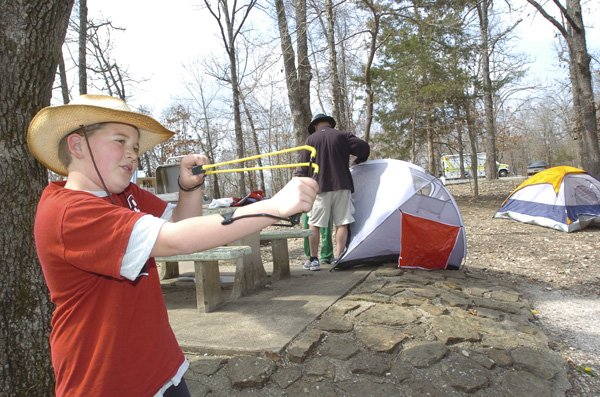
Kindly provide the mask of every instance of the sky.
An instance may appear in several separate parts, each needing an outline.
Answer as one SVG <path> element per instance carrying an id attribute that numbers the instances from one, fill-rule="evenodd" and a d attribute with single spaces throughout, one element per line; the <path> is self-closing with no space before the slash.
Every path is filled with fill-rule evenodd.
<path id="1" fill-rule="evenodd" d="M 551 73 L 557 70 L 557 55 L 556 50 L 558 41 L 554 36 L 559 34 L 557 29 L 531 6 L 527 5 L 519 15 L 524 20 L 517 26 L 517 31 L 519 38 L 517 49 L 527 55 L 535 62 L 532 66 L 532 74 L 535 75 L 545 72 Z M 591 7 L 585 7 L 591 14 L 584 13 L 583 19 L 586 26 L 586 36 L 589 52 L 596 52 L 600 57 L 600 22 L 600 3 L 594 4 L 597 0 L 593 0 Z M 549 10 L 554 10 L 550 6 Z"/>
<path id="2" fill-rule="evenodd" d="M 112 39 L 115 43 L 114 56 L 123 66 L 127 67 L 130 75 L 136 79 L 148 79 L 138 85 L 130 102 L 133 106 L 145 105 L 151 108 L 155 116 L 173 100 L 184 94 L 183 79 L 185 75 L 184 65 L 189 65 L 191 62 L 223 51 L 217 23 L 207 10 L 201 8 L 202 0 L 173 0 L 168 2 L 163 0 L 88 0 L 88 17 L 95 19 L 105 18 L 112 21 L 113 25 L 126 28 L 125 32 L 115 33 Z M 540 15 L 536 15 L 532 7 L 527 6 L 522 14 L 523 22 L 518 25 L 517 34 L 520 39 L 516 43 L 515 50 L 525 55 L 533 62 L 529 67 L 528 79 L 543 81 L 566 72 L 560 70 L 557 65 L 555 28 Z M 589 51 L 600 56 L 600 21 L 600 2 L 592 1 L 592 14 L 584 14 Z"/>
<path id="3" fill-rule="evenodd" d="M 182 90 L 182 83 L 184 72 L 183 66 L 197 59 L 208 56 L 211 52 L 220 49 L 221 43 L 217 37 L 217 23 L 206 11 L 199 8 L 200 1 L 182 0 L 163 1 L 151 0 L 88 0 L 88 17 L 95 19 L 107 19 L 112 21 L 114 26 L 127 28 L 125 32 L 116 32 L 111 40 L 115 43 L 112 57 L 129 70 L 129 75 L 136 79 L 148 80 L 139 84 L 134 97 L 129 100 L 134 104 L 146 105 L 155 110 L 166 107 Z"/>

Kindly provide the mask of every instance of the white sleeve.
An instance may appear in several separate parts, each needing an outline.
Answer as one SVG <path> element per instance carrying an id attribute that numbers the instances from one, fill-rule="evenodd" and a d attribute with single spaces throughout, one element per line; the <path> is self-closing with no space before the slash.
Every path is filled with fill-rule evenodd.
<path id="1" fill-rule="evenodd" d="M 123 277 L 133 281 L 139 276 L 142 269 L 149 258 L 152 249 L 155 243 L 161 228 L 167 220 L 149 215 L 143 215 L 134 225 L 125 254 L 122 261 L 120 273 Z M 167 205 L 164 216 L 169 207 Z M 172 212 L 172 207 L 169 216 Z"/>
<path id="2" fill-rule="evenodd" d="M 165 210 L 161 216 L 161 219 L 163 219 L 167 221 L 171 220 L 173 212 L 176 206 L 175 204 L 171 203 L 167 203 L 167 208 L 166 206 Z"/>

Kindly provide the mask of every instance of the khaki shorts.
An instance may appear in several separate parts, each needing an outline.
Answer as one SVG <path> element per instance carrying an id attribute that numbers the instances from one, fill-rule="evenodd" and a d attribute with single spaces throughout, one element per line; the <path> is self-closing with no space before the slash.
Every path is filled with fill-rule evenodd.
<path id="1" fill-rule="evenodd" d="M 350 190 L 340 190 L 321 193 L 318 194 L 311 210 L 308 214 L 308 225 L 326 228 L 329 224 L 329 220 L 332 219 L 334 225 L 339 226 L 345 225 L 354 222 L 353 216 L 355 209 L 351 198 L 351 194 Z"/>

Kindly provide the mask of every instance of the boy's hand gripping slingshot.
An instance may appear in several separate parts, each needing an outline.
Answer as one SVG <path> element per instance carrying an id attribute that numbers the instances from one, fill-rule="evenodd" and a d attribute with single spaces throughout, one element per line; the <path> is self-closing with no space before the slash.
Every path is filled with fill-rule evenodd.
<path id="1" fill-rule="evenodd" d="M 296 147 L 258 155 L 213 164 L 199 165 L 194 166 L 191 171 L 195 175 L 203 174 L 207 175 L 223 173 L 253 171 L 258 170 L 284 168 L 309 167 L 309 176 L 315 178 L 319 171 L 319 166 L 314 162 L 316 157 L 316 149 L 311 146 L 305 145 Z M 213 168 L 231 164 L 240 163 L 265 157 L 273 156 L 300 150 L 306 150 L 310 152 L 310 157 L 309 162 L 301 163 L 285 164 L 224 169 L 220 170 L 216 170 Z M 250 217 L 261 217 L 261 216 L 274 218 L 291 222 L 288 224 L 280 224 L 277 226 L 293 226 L 299 223 L 301 214 L 296 214 L 287 218 L 283 218 L 268 214 L 259 214 L 245 215 L 237 217 L 233 217 L 233 213 L 229 213 L 222 222 L 224 225 L 233 223 L 235 220 Z"/>

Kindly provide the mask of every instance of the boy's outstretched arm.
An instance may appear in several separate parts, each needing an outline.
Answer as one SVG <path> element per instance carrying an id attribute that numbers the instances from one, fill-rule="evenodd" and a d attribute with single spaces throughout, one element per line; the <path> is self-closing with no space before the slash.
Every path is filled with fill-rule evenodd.
<path id="1" fill-rule="evenodd" d="M 278 222 L 277 219 L 265 217 L 252 217 L 237 220 L 227 225 L 222 225 L 223 217 L 219 215 L 211 215 L 209 216 L 197 216 L 174 222 L 166 222 L 161 229 L 151 252 L 151 256 L 170 256 L 201 251 L 229 243 Z M 316 181 L 311 178 L 301 178 L 295 177 L 270 199 L 264 200 L 245 206 L 236 208 L 234 218 L 245 215 L 263 213 L 285 218 L 303 212 L 307 212 L 311 209 L 319 189 Z"/>

